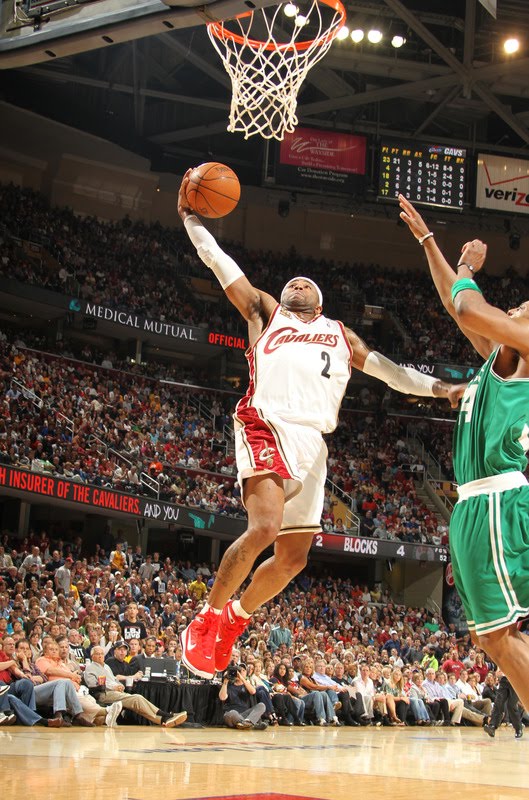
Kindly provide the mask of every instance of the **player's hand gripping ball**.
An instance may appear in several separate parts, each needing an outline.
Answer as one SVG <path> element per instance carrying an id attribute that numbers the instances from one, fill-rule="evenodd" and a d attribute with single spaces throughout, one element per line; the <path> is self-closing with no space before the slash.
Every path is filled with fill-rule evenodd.
<path id="1" fill-rule="evenodd" d="M 232 212 L 239 201 L 241 189 L 237 175 L 227 166 L 217 162 L 208 162 L 198 166 L 191 171 L 186 191 L 186 197 L 191 209 L 201 216 L 209 218 L 220 218 Z"/>

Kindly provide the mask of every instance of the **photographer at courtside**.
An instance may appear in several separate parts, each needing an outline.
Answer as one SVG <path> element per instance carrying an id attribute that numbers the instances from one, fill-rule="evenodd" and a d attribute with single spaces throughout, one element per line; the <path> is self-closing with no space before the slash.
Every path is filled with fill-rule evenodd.
<path id="1" fill-rule="evenodd" d="M 230 664 L 224 673 L 222 685 L 219 692 L 219 698 L 224 705 L 224 723 L 231 728 L 264 730 L 267 726 L 265 722 L 260 720 L 266 709 L 264 702 L 252 703 L 252 697 L 256 692 L 256 688 L 247 680 L 245 664 Z"/>

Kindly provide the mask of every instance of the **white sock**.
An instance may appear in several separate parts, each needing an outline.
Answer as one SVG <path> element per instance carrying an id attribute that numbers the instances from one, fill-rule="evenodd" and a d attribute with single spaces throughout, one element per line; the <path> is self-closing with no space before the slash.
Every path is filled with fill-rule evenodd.
<path id="1" fill-rule="evenodd" d="M 239 600 L 234 600 L 232 604 L 232 608 L 235 614 L 240 617 L 244 619 L 249 619 L 252 615 L 248 613 L 243 609 L 241 604 Z"/>
<path id="2" fill-rule="evenodd" d="M 203 607 L 199 613 L 204 616 L 207 612 L 207 611 L 211 611 L 217 615 L 220 615 L 222 610 L 220 609 L 215 608 L 211 607 L 208 603 L 205 603 Z"/>

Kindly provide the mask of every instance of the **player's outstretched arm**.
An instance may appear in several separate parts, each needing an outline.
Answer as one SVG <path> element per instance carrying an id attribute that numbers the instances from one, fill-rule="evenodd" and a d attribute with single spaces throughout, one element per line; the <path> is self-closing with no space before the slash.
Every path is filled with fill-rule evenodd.
<path id="1" fill-rule="evenodd" d="M 444 307 L 454 319 L 464 334 L 471 342 L 479 354 L 486 359 L 497 345 L 486 335 L 476 335 L 476 332 L 466 326 L 461 316 L 456 313 L 451 294 L 453 285 L 459 278 L 459 264 L 464 266 L 465 258 L 465 244 L 458 265 L 458 274 L 456 274 L 437 245 L 432 232 L 428 228 L 424 220 L 414 207 L 403 195 L 399 195 L 399 204 L 402 210 L 400 214 L 401 219 L 407 224 L 411 232 L 423 247 L 427 258 L 433 280 Z M 474 253 L 475 263 L 470 263 L 475 273 L 484 265 L 487 249 L 485 244 L 480 253 Z M 471 271 L 463 271 L 463 275 L 472 275 Z"/>
<path id="2" fill-rule="evenodd" d="M 462 268 L 458 270 L 458 279 L 452 286 L 451 292 L 456 315 L 462 326 L 480 336 L 492 336 L 495 342 L 502 344 L 516 351 L 526 361 L 529 357 L 529 327 L 525 324 L 520 324 L 521 320 L 526 323 L 529 310 L 529 303 L 524 303 L 517 309 L 513 309 L 507 313 L 487 302 L 478 286 L 473 279 L 473 275 L 480 269 L 484 260 L 481 256 L 486 247 L 480 240 L 474 240 L 463 245 L 460 263 Z"/>
<path id="3" fill-rule="evenodd" d="M 270 295 L 257 289 L 252 285 L 236 262 L 222 250 L 212 235 L 202 224 L 187 203 L 186 190 L 191 168 L 185 174 L 180 187 L 178 198 L 178 211 L 188 235 L 200 258 L 207 267 L 212 270 L 229 299 L 248 322 L 266 321 L 277 303 Z"/>
<path id="4" fill-rule="evenodd" d="M 412 368 L 400 366 L 379 352 L 371 350 L 359 336 L 350 329 L 346 328 L 346 336 L 353 351 L 352 366 L 361 371 L 384 382 L 391 388 L 405 394 L 443 398 L 448 400 L 452 408 L 456 408 L 467 384 L 449 384 L 439 379 L 428 376 Z"/>

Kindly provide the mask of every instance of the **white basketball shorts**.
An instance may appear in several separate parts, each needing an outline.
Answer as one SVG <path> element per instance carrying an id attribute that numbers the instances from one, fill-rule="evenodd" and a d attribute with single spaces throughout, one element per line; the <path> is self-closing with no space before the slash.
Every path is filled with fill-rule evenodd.
<path id="1" fill-rule="evenodd" d="M 308 426 L 267 417 L 255 408 L 250 407 L 235 416 L 235 439 L 238 480 L 242 489 L 242 498 L 244 504 L 244 480 L 255 475 L 274 473 L 282 477 L 285 494 L 285 505 L 282 523 L 279 535 L 297 532 L 319 532 L 324 499 L 324 488 L 327 472 L 327 447 L 320 432 Z"/>

